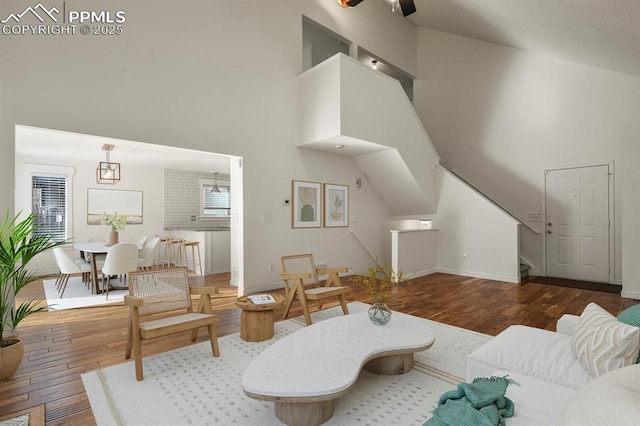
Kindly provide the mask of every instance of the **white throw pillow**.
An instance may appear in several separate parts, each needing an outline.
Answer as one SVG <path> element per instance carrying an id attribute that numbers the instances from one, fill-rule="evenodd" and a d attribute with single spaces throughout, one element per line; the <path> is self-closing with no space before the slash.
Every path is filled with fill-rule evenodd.
<path id="1" fill-rule="evenodd" d="M 640 328 L 621 323 L 612 315 L 594 303 L 590 303 L 585 309 L 581 315 L 571 340 L 572 349 L 577 357 L 593 378 L 614 370 L 635 363 L 640 347 Z"/>

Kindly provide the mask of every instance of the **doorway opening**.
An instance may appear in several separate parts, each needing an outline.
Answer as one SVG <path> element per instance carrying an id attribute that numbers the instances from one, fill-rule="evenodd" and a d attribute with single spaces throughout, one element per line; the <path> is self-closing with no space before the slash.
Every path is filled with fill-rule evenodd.
<path id="1" fill-rule="evenodd" d="M 63 216 L 68 230 L 67 238 L 75 242 L 81 242 L 96 234 L 107 231 L 104 226 L 96 226 L 87 220 L 87 194 L 89 188 L 132 190 L 141 191 L 143 203 L 141 223 L 129 225 L 120 233 L 125 241 L 134 241 L 142 235 L 163 235 L 180 230 L 203 231 L 219 231 L 221 226 L 226 226 L 229 233 L 226 256 L 227 265 L 215 265 L 216 272 L 226 271 L 231 273 L 231 283 L 242 291 L 243 275 L 242 207 L 243 189 L 242 157 L 195 150 L 20 125 L 15 126 L 15 211 L 31 212 L 33 205 L 31 185 L 34 167 L 43 167 L 48 173 L 64 167 L 72 176 L 68 190 L 69 203 Z M 225 223 L 205 218 L 201 219 L 198 181 L 197 176 L 211 177 L 214 172 L 226 174 L 229 178 L 229 185 L 233 190 L 231 213 Z M 96 165 L 105 158 L 101 149 L 104 144 L 114 145 L 110 160 L 121 163 L 121 179 L 116 185 L 105 185 L 96 182 Z M 165 180 L 165 170 L 178 170 L 184 172 L 184 183 L 194 181 L 193 192 L 188 187 L 177 192 L 193 193 L 194 203 L 182 202 L 171 204 L 178 188 L 167 188 Z M 33 266 L 42 271 L 57 271 L 54 260 L 46 257 Z"/>

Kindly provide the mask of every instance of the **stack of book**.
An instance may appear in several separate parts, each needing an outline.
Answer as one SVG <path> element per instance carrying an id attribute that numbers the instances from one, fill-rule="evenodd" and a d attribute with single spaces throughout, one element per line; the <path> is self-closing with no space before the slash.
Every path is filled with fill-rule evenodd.
<path id="1" fill-rule="evenodd" d="M 258 294 L 256 295 L 252 295 L 248 296 L 248 300 L 252 302 L 255 305 L 260 305 L 271 304 L 276 302 L 274 298 L 269 294 Z"/>

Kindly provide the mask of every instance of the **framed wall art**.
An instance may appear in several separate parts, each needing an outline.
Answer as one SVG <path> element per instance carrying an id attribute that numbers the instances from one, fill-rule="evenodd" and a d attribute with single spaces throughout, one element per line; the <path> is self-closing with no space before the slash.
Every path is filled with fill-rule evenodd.
<path id="1" fill-rule="evenodd" d="M 103 211 L 109 214 L 117 213 L 126 216 L 126 224 L 142 224 L 143 218 L 143 192 L 135 190 L 123 190 L 101 189 L 88 188 L 87 193 L 87 225 L 97 225 L 101 224 Z"/>
<path id="2" fill-rule="evenodd" d="M 317 182 L 312 182 L 292 180 L 292 228 L 312 228 L 321 227 L 322 210 L 321 203 L 321 183 Z"/>
<path id="3" fill-rule="evenodd" d="M 324 227 L 349 227 L 349 188 L 347 185 L 329 184 L 324 184 Z"/>

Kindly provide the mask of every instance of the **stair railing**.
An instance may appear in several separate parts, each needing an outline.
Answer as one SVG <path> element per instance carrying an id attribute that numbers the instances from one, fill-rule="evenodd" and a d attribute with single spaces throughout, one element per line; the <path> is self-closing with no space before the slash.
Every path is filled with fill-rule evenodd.
<path id="1" fill-rule="evenodd" d="M 377 259 L 366 246 L 354 232 L 350 230 L 351 231 L 349 231 L 352 237 L 356 240 L 369 256 L 378 267 L 382 267 L 381 266 Z"/>
<path id="2" fill-rule="evenodd" d="M 504 206 L 490 196 L 484 191 L 469 181 L 455 170 L 451 169 L 450 172 L 467 185 L 474 190 L 479 194 L 499 208 L 504 212 L 522 224 L 533 232 L 538 236 L 541 232 L 530 225 L 524 220 L 514 213 L 509 210 Z"/>

